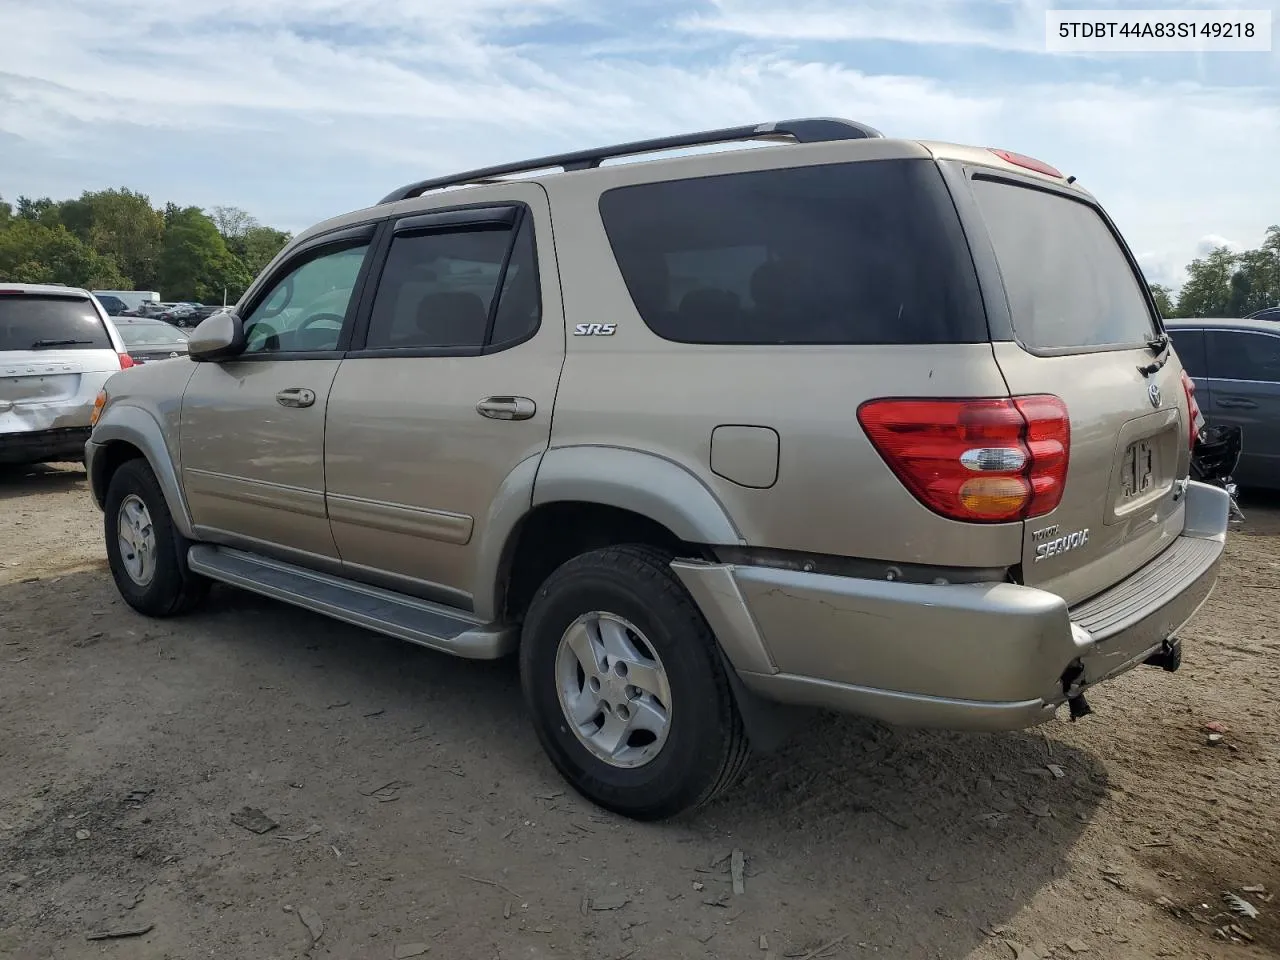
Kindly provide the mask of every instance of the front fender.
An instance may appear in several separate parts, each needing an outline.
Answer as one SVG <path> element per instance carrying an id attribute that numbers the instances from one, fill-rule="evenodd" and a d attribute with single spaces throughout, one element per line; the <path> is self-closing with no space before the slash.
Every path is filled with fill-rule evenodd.
<path id="1" fill-rule="evenodd" d="M 93 495 L 100 507 L 104 503 L 108 479 L 105 472 L 107 460 L 103 453 L 110 444 L 117 442 L 127 443 L 141 452 L 159 483 L 175 526 L 184 537 L 194 539 L 190 514 L 178 478 L 178 473 L 161 425 L 152 413 L 125 400 L 107 404 L 86 445 L 86 466 L 89 474 Z"/>

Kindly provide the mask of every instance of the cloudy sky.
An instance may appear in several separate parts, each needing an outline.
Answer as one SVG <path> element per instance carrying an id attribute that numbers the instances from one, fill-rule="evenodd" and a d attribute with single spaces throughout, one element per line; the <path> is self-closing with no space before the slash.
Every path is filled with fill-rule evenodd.
<path id="1" fill-rule="evenodd" d="M 1267 225 L 1280 222 L 1280 43 L 1269 53 L 1066 55 L 1044 52 L 1044 10 L 1049 7 L 1268 8 L 1280 24 L 1280 0 L 1049 3 L 1037 0 L 0 0 L 0 195 L 70 197 L 83 190 L 125 185 L 148 193 L 156 204 L 242 205 L 264 222 L 291 230 L 374 201 L 400 182 L 493 162 L 647 136 L 796 116 L 839 115 L 867 121 L 889 135 L 1001 146 L 1043 158 L 1079 178 L 1109 208 L 1155 281 L 1178 283 L 1184 263 L 1218 241 L 1256 247 Z"/>

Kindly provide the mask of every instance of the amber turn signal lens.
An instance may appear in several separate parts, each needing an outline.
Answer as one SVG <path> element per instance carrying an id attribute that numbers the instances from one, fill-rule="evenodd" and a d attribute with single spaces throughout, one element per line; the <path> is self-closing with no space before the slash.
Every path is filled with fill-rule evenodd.
<path id="1" fill-rule="evenodd" d="M 92 412 L 90 418 L 90 427 L 96 426 L 106 402 L 107 398 L 105 390 L 100 390 L 95 398 Z"/>

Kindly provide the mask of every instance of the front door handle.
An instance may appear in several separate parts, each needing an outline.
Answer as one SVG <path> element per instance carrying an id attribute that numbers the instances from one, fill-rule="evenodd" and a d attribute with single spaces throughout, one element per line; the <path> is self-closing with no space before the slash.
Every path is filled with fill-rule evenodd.
<path id="1" fill-rule="evenodd" d="M 533 400 L 525 397 L 507 396 L 492 396 L 482 400 L 475 406 L 478 413 L 490 419 L 507 420 L 526 420 L 532 418 L 536 411 L 536 406 Z"/>
<path id="2" fill-rule="evenodd" d="M 1222 408 L 1243 409 L 1256 409 L 1257 405 L 1254 401 L 1242 398 L 1222 398 L 1217 401 L 1217 405 Z"/>
<path id="3" fill-rule="evenodd" d="M 277 393 L 276 399 L 279 404 L 286 407 L 309 407 L 314 404 L 316 397 L 315 392 L 307 388 L 297 387 L 283 389 Z"/>

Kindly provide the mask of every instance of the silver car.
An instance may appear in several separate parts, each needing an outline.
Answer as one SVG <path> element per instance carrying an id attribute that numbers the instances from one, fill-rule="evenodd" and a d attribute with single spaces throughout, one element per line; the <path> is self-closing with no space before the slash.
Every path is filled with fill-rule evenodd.
<path id="1" fill-rule="evenodd" d="M 134 364 L 99 302 L 86 290 L 54 285 L 0 284 L 0 464 L 82 460 L 97 395 L 109 377 Z"/>

